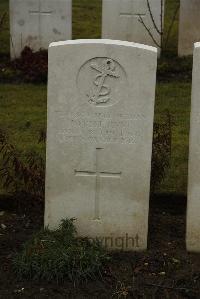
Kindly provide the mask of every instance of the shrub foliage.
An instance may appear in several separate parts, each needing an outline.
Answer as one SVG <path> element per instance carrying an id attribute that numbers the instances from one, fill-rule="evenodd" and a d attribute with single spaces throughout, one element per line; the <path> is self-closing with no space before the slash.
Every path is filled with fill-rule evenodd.
<path id="1" fill-rule="evenodd" d="M 24 193 L 42 199 L 44 198 L 45 178 L 45 163 L 43 159 L 37 153 L 33 152 L 28 153 L 22 156 L 16 149 L 8 140 L 5 133 L 0 130 L 0 150 L 2 165 L 0 169 L 0 177 L 2 181 L 3 187 L 11 192 L 16 193 Z"/>
<path id="2" fill-rule="evenodd" d="M 108 261 L 109 257 L 99 243 L 95 242 L 91 242 L 87 239 L 76 238 L 76 230 L 72 219 L 70 220 L 67 219 L 62 221 L 61 225 L 57 230 L 51 231 L 47 229 L 42 230 L 24 245 L 23 251 L 14 257 L 14 269 L 19 278 L 27 278 L 35 280 L 57 281 L 57 283 L 63 282 L 64 278 L 75 283 L 89 279 L 94 279 L 101 274 L 105 262 Z"/>
<path id="3" fill-rule="evenodd" d="M 42 50 L 42 49 L 36 52 L 33 52 L 31 48 L 27 47 L 26 46 L 22 52 L 20 57 L 12 61 L 11 64 L 12 67 L 19 72 L 20 70 L 21 75 L 25 82 L 29 82 L 38 83 L 45 82 L 47 81 L 48 63 L 48 54 L 47 50 Z"/>

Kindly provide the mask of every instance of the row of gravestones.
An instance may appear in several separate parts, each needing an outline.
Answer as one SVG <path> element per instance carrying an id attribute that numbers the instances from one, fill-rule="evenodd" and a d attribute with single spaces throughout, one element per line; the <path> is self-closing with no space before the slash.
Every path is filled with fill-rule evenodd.
<path id="1" fill-rule="evenodd" d="M 11 35 L 11 57 L 15 58 L 20 56 L 21 52 L 25 46 L 29 46 L 35 51 L 41 48 L 47 49 L 49 44 L 52 42 L 71 39 L 72 35 L 72 0 L 10 0 L 10 27 Z M 161 19 L 161 6 L 162 0 L 103 0 L 102 29 L 102 38 L 106 38 L 113 39 L 130 41 L 155 46 L 154 39 L 159 45 L 161 36 L 159 32 L 162 30 Z M 179 44 L 179 56 L 192 54 L 193 47 L 193 43 L 200 40 L 200 0 L 181 0 L 180 13 Z M 164 8 L 162 16 L 164 17 Z"/>
<path id="2" fill-rule="evenodd" d="M 45 215 L 45 224 L 52 228 L 57 227 L 61 219 L 68 218 L 76 218 L 76 224 L 79 236 L 88 236 L 92 240 L 98 240 L 109 249 L 138 250 L 143 250 L 147 248 L 149 201 L 154 106 L 157 62 L 157 48 L 125 41 L 108 40 L 84 40 L 57 42 L 51 44 L 49 50 L 47 152 Z M 200 43 L 196 43 L 194 55 L 193 86 L 190 141 L 189 175 L 187 217 L 187 250 L 192 251 L 200 251 L 200 106 Z"/>

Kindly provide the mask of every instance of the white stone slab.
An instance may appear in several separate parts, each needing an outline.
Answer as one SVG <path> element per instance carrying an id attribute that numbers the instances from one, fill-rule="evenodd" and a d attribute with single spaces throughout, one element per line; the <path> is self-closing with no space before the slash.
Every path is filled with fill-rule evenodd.
<path id="1" fill-rule="evenodd" d="M 192 55 L 193 53 L 193 47 L 195 42 L 199 42 L 200 40 L 200 1 L 198 0 L 180 0 L 180 10 L 179 31 L 179 39 L 178 50 L 179 56 L 183 56 Z"/>
<path id="2" fill-rule="evenodd" d="M 196 43 L 194 48 L 193 69 L 192 95 L 191 111 L 190 130 L 190 135 L 189 158 L 188 192 L 187 215 L 187 238 L 186 242 L 188 251 L 193 251 L 200 252 L 200 43 Z"/>
<path id="3" fill-rule="evenodd" d="M 151 161 L 153 122 L 157 52 L 156 48 L 126 42 L 107 40 L 79 40 L 51 44 L 49 50 L 48 114 L 46 192 L 45 224 L 52 228 L 56 228 L 61 219 L 75 217 L 79 235 L 94 238 L 99 238 L 105 246 L 111 249 L 138 250 L 146 249 L 147 245 L 149 192 Z"/>
<path id="4" fill-rule="evenodd" d="M 140 21 L 140 17 L 142 18 L 145 24 L 158 44 L 160 44 L 161 40 L 160 36 L 156 30 L 151 18 L 147 3 L 147 0 L 103 0 L 102 21 L 102 38 L 118 39 L 122 40 L 131 41 L 138 43 L 154 46 L 156 46 L 155 42 L 151 38 L 144 26 Z M 161 29 L 161 0 L 149 0 L 149 1 L 154 21 L 160 31 Z M 163 21 L 164 19 L 164 5 L 163 7 Z"/>
<path id="5" fill-rule="evenodd" d="M 10 45 L 11 53 L 11 58 L 19 57 L 21 53 L 25 46 L 29 46 L 31 48 L 35 51 L 39 50 L 40 48 L 47 49 L 50 43 L 56 41 L 71 39 L 72 23 L 72 15 L 71 0 L 10 0 L 10 24 L 11 46 Z"/>

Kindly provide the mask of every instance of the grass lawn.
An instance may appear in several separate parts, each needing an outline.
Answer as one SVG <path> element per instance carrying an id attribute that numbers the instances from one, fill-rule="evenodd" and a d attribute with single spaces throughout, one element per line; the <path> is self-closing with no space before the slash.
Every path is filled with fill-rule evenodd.
<path id="1" fill-rule="evenodd" d="M 45 157 L 45 147 L 37 142 L 40 130 L 46 127 L 46 85 L 39 85 L 25 84 L 21 85 L 11 84 L 0 85 L 0 127 L 7 131 L 9 136 L 10 142 L 16 145 L 19 150 L 24 151 L 34 150 L 38 151 Z M 172 149 L 171 166 L 168 172 L 165 180 L 156 191 L 159 192 L 169 193 L 186 194 L 187 184 L 187 169 L 188 147 L 189 123 L 190 99 L 190 83 L 181 81 L 169 82 L 157 84 L 157 91 L 155 111 L 155 120 L 162 119 L 165 109 L 169 110 L 173 118 L 174 124 L 172 134 Z M 101 0 L 73 0 L 73 38 L 100 38 L 101 34 Z M 8 0 L 0 0 L 0 15 L 7 11 L 6 21 L 3 29 L 0 35 L 0 57 L 5 54 L 8 58 L 9 52 L 9 33 L 8 10 Z M 177 16 L 173 27 L 168 45 L 168 55 L 175 55 L 177 48 L 178 24 L 178 16 Z M 166 0 L 165 23 L 167 29 L 170 25 L 170 21 L 178 4 L 179 0 Z"/>
<path id="2" fill-rule="evenodd" d="M 165 41 L 166 41 L 168 33 L 170 29 L 172 21 L 176 14 L 169 38 L 169 40 L 167 44 L 167 51 L 173 55 L 174 55 L 177 53 L 178 45 L 178 31 L 179 19 L 179 15 L 177 11 L 177 15 L 176 12 L 180 2 L 180 0 L 166 0 L 165 3 L 165 21 L 164 25 L 165 31 L 165 37 L 164 35 Z"/>
<path id="3" fill-rule="evenodd" d="M 42 147 L 38 142 L 40 131 L 45 128 L 46 124 L 46 85 L 33 85 L 29 84 L 25 85 L 17 85 L 5 84 L 0 86 L 1 91 L 0 92 L 0 128 L 4 130 L 8 134 L 10 142 L 17 147 L 20 151 L 33 150 L 33 149 L 41 151 Z"/>
<path id="4" fill-rule="evenodd" d="M 171 83 L 161 83 L 157 84 L 157 91 L 155 111 L 155 120 L 158 120 L 162 118 L 162 114 L 165 110 L 169 111 L 172 118 L 174 124 L 172 128 L 172 152 L 170 168 L 167 175 L 165 180 L 157 191 L 162 192 L 181 194 L 186 195 L 187 185 L 187 170 L 189 138 L 190 107 L 191 95 L 191 83 L 176 82 Z"/>

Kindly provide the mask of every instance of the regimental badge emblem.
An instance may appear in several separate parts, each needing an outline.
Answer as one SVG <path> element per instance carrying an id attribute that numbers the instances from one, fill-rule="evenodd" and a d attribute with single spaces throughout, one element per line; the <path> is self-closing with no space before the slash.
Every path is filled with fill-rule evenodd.
<path id="1" fill-rule="evenodd" d="M 127 83 L 126 76 L 125 72 L 119 63 L 113 59 L 106 57 L 97 57 L 88 61 L 81 67 L 79 72 L 77 81 L 78 83 L 78 87 L 81 92 L 82 96 L 86 99 L 89 104 L 99 107 L 104 106 L 108 106 L 112 105 L 116 103 L 120 100 L 120 95 L 122 91 Z"/>

